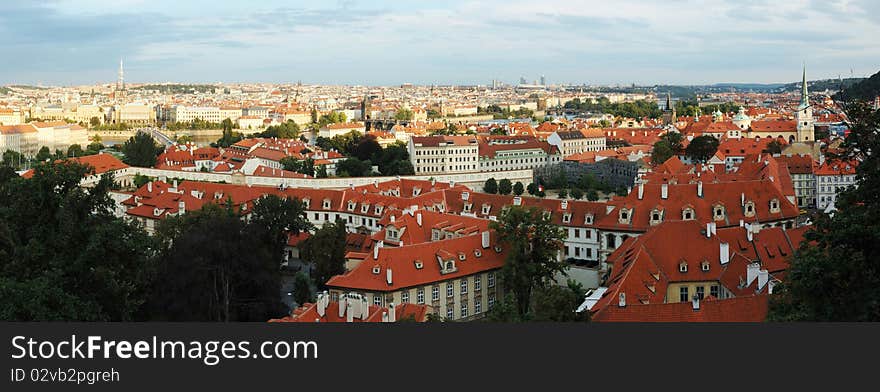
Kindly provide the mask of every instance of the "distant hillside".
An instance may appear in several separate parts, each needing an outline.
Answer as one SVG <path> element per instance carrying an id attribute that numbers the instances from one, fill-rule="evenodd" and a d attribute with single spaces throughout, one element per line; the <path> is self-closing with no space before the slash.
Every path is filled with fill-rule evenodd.
<path id="1" fill-rule="evenodd" d="M 835 95 L 834 99 L 847 101 L 854 100 L 862 100 L 869 101 L 880 95 L 880 71 L 869 78 L 852 85 Z"/>
<path id="2" fill-rule="evenodd" d="M 842 88 L 846 88 L 864 80 L 864 78 L 847 78 L 845 79 L 829 79 L 812 81 L 808 81 L 808 88 L 812 91 L 818 92 L 828 90 L 837 91 Z M 783 91 L 797 91 L 801 89 L 801 82 L 796 82 L 794 83 L 790 83 L 783 86 Z"/>
<path id="3" fill-rule="evenodd" d="M 213 92 L 216 86 L 199 84 L 148 84 L 131 88 L 134 90 L 150 90 L 157 91 L 168 94 L 187 94 L 200 93 Z"/>

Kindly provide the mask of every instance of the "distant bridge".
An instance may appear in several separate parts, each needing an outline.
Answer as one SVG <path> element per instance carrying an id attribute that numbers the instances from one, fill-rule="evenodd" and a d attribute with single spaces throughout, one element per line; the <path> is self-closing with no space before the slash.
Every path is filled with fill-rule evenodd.
<path id="1" fill-rule="evenodd" d="M 122 130 L 109 130 L 99 131 L 95 132 L 101 137 L 114 138 L 121 138 L 126 139 L 134 136 L 139 132 L 143 132 L 148 134 L 157 142 L 162 144 L 167 147 L 175 144 L 175 140 L 163 133 L 159 128 L 153 127 L 148 127 L 144 128 L 133 128 Z"/>

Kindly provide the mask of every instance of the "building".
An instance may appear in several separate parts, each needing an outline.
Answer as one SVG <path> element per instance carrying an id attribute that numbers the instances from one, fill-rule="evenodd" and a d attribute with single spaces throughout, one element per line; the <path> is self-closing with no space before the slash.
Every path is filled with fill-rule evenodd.
<path id="1" fill-rule="evenodd" d="M 564 157 L 588 151 L 598 151 L 606 149 L 606 137 L 603 131 L 596 129 L 586 129 L 582 130 L 574 130 L 556 131 L 547 138 L 547 142 L 557 147 L 562 155 Z"/>
<path id="2" fill-rule="evenodd" d="M 24 122 L 24 118 L 23 114 L 19 109 L 15 108 L 0 107 L 0 125 L 4 125 L 9 126 L 14 125 L 18 125 Z"/>
<path id="3" fill-rule="evenodd" d="M 167 114 L 167 120 L 171 122 L 187 123 L 192 121 L 198 119 L 208 122 L 219 123 L 226 118 L 222 116 L 220 107 L 190 107 L 182 105 L 174 105 L 169 110 Z"/>
<path id="4" fill-rule="evenodd" d="M 139 126 L 153 125 L 156 121 L 156 116 L 155 109 L 149 105 L 141 103 L 130 103 L 126 104 L 112 106 L 111 117 L 113 124 L 125 124 Z"/>
<path id="5" fill-rule="evenodd" d="M 787 166 L 793 182 L 798 205 L 801 208 L 812 208 L 817 207 L 816 196 L 816 181 L 814 173 L 816 163 L 810 155 L 794 155 L 790 156 L 781 156 L 776 158 Z"/>
<path id="6" fill-rule="evenodd" d="M 416 175 L 450 173 L 479 172 L 479 150 L 477 138 L 473 136 L 413 136 L 408 143 L 408 151 Z"/>
<path id="7" fill-rule="evenodd" d="M 5 152 L 9 150 L 17 152 L 27 157 L 32 157 L 36 155 L 40 147 L 37 129 L 31 124 L 20 124 L 16 125 L 0 125 L 0 153 Z"/>
<path id="8" fill-rule="evenodd" d="M 795 141 L 802 142 L 813 142 L 815 133 L 813 113 L 812 107 L 809 101 L 807 82 L 805 77 L 806 72 L 804 68 L 802 83 L 802 90 L 800 103 L 797 108 L 795 113 L 796 131 L 797 135 Z"/>
<path id="9" fill-rule="evenodd" d="M 315 303 L 306 303 L 295 309 L 288 316 L 278 319 L 272 319 L 268 322 L 305 322 L 309 323 L 322 322 L 394 322 L 403 321 L 426 322 L 431 311 L 429 306 L 406 303 L 384 306 L 378 306 L 367 303 L 365 297 L 356 293 L 348 293 L 341 296 L 335 301 L 331 301 L 329 292 L 318 293 Z"/>
<path id="10" fill-rule="evenodd" d="M 364 135 L 366 131 L 366 127 L 364 123 L 358 122 L 347 122 L 345 123 L 339 123 L 329 124 L 319 129 L 317 136 L 319 137 L 330 138 L 341 135 L 347 134 L 351 132 L 356 132 L 362 135 Z"/>
<path id="11" fill-rule="evenodd" d="M 562 156 L 556 146 L 532 137 L 487 136 L 480 139 L 478 148 L 479 152 L 479 172 L 486 172 L 527 169 L 532 169 L 561 162 Z"/>
<path id="12" fill-rule="evenodd" d="M 70 146 L 75 144 L 84 147 L 89 144 L 88 139 L 88 130 L 77 124 L 69 124 L 63 121 L 54 121 L 50 122 L 35 122 L 29 123 L 37 129 L 37 142 L 40 147 L 44 146 L 48 147 L 50 151 L 60 150 L 66 152 Z"/>
<path id="13" fill-rule="evenodd" d="M 501 296 L 499 271 L 504 262 L 505 254 L 501 245 L 497 243 L 497 236 L 487 230 L 479 234 L 427 242 L 403 247 L 374 246 L 373 252 L 350 271 L 333 277 L 326 283 L 333 301 L 345 293 L 356 292 L 376 306 L 389 306 L 393 304 L 412 303 L 419 305 L 429 305 L 436 314 L 450 321 L 463 321 L 482 318 Z"/>
<path id="14" fill-rule="evenodd" d="M 858 165 L 857 161 L 826 160 L 815 169 L 816 207 L 823 210 L 831 206 L 833 207 L 839 193 L 848 187 L 856 185 L 856 169 Z"/>

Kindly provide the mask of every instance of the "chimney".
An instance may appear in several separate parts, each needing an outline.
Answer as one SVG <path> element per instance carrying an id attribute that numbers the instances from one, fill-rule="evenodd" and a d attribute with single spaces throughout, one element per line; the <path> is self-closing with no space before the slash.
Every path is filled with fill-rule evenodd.
<path id="1" fill-rule="evenodd" d="M 386 312 L 382 312 L 382 322 L 389 322 L 388 313 Z"/>
<path id="2" fill-rule="evenodd" d="M 353 316 L 354 310 L 354 305 L 352 302 L 348 302 L 346 308 L 347 306 L 346 317 L 346 322 L 350 323 L 353 322 L 354 314 Z"/>
<path id="3" fill-rule="evenodd" d="M 711 227 L 711 223 L 706 223 L 706 228 L 705 233 L 707 238 L 711 238 L 712 232 Z"/>
<path id="4" fill-rule="evenodd" d="M 726 242 L 721 242 L 720 245 L 720 264 L 723 265 L 727 264 L 729 261 L 730 256 L 729 249 L 729 244 Z"/>
<path id="5" fill-rule="evenodd" d="M 374 260 L 377 260 L 378 259 L 379 247 L 380 249 L 383 245 L 383 243 L 384 242 L 380 241 L 373 245 L 373 256 Z"/>
<path id="6" fill-rule="evenodd" d="M 639 183 L 638 186 L 638 199 L 641 200 L 643 199 L 644 191 L 644 185 L 643 183 Z"/>
<path id="7" fill-rule="evenodd" d="M 663 199 L 667 199 L 668 197 L 668 184 L 664 183 L 665 184 L 661 184 L 661 198 Z"/>
<path id="8" fill-rule="evenodd" d="M 421 212 L 420 212 L 416 214 L 417 225 L 418 224 L 421 228 L 422 224 L 422 216 Z"/>
<path id="9" fill-rule="evenodd" d="M 481 244 L 484 249 L 489 248 L 490 244 L 490 232 L 488 231 L 483 231 L 481 234 Z"/>
<path id="10" fill-rule="evenodd" d="M 147 189 L 149 193 L 152 193 L 153 190 L 152 181 L 149 181 L 147 184 Z"/>
<path id="11" fill-rule="evenodd" d="M 700 300 L 699 296 L 695 295 L 692 298 L 692 307 L 694 311 L 696 311 L 700 310 Z"/>
<path id="12" fill-rule="evenodd" d="M 711 229 L 712 235 L 717 235 L 717 223 L 715 222 L 711 222 Z"/>
<path id="13" fill-rule="evenodd" d="M 338 305 L 338 317 L 341 317 L 340 318 L 344 316 L 347 304 L 346 303 L 346 295 L 341 295 L 339 299 Z"/>
<path id="14" fill-rule="evenodd" d="M 745 198 L 744 193 L 741 193 L 741 206 L 744 206 Z"/>
<path id="15" fill-rule="evenodd" d="M 759 291 L 763 289 L 768 282 L 769 280 L 769 271 L 765 269 L 759 271 L 757 276 L 758 284 L 758 289 Z"/>
<path id="16" fill-rule="evenodd" d="M 389 322 L 396 322 L 396 309 L 394 304 L 393 302 L 389 304 L 388 317 Z"/>
<path id="17" fill-rule="evenodd" d="M 626 302 L 625 293 L 621 292 L 620 294 L 619 292 L 619 297 L 618 306 L 620 307 L 624 307 L 626 306 Z"/>
<path id="18" fill-rule="evenodd" d="M 701 198 L 703 197 L 703 185 L 702 181 L 698 181 L 697 184 L 697 196 Z"/>
<path id="19" fill-rule="evenodd" d="M 751 242 L 753 241 L 753 232 L 750 224 L 746 223 L 744 227 L 745 227 L 748 241 Z"/>
<path id="20" fill-rule="evenodd" d="M 175 178 L 175 180 L 173 180 L 173 188 L 175 188 L 175 190 L 178 186 L 178 182 Z"/>
<path id="21" fill-rule="evenodd" d="M 469 198 L 469 192 L 465 191 L 461 193 L 461 199 L 467 201 Z"/>
<path id="22" fill-rule="evenodd" d="M 746 286 L 750 286 L 755 280 L 758 276 L 760 268 L 760 264 L 756 262 L 748 265 L 747 268 L 747 273 Z"/>
<path id="23" fill-rule="evenodd" d="M 392 285 L 393 282 L 392 277 L 392 272 L 391 268 L 387 268 L 386 271 L 386 279 L 387 283 L 389 286 Z"/>
<path id="24" fill-rule="evenodd" d="M 184 214 L 186 210 L 185 201 L 181 200 L 178 203 L 178 213 L 179 215 L 183 215 Z"/>

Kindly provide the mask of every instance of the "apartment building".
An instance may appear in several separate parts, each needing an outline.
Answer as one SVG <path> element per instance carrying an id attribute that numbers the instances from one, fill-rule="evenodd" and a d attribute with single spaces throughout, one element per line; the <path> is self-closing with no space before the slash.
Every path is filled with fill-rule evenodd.
<path id="1" fill-rule="evenodd" d="M 826 160 L 814 170 L 817 208 L 824 209 L 834 205 L 837 199 L 838 194 L 848 187 L 856 185 L 856 169 L 858 165 L 857 161 Z"/>
<path id="2" fill-rule="evenodd" d="M 572 130 L 558 131 L 554 132 L 547 138 L 547 142 L 557 147 L 563 157 L 588 151 L 598 151 L 606 149 L 606 137 L 604 132 L 598 129 L 586 129 L 582 130 Z"/>
<path id="3" fill-rule="evenodd" d="M 408 150 L 416 175 L 448 173 L 479 172 L 479 150 L 477 138 L 473 136 L 415 136 L 410 138 L 408 145 Z"/>
<path id="4" fill-rule="evenodd" d="M 530 137 L 488 136 L 481 139 L 479 143 L 479 168 L 481 172 L 503 171 L 512 170 L 531 169 L 561 162 L 562 156 L 557 147 L 546 142 Z"/>

